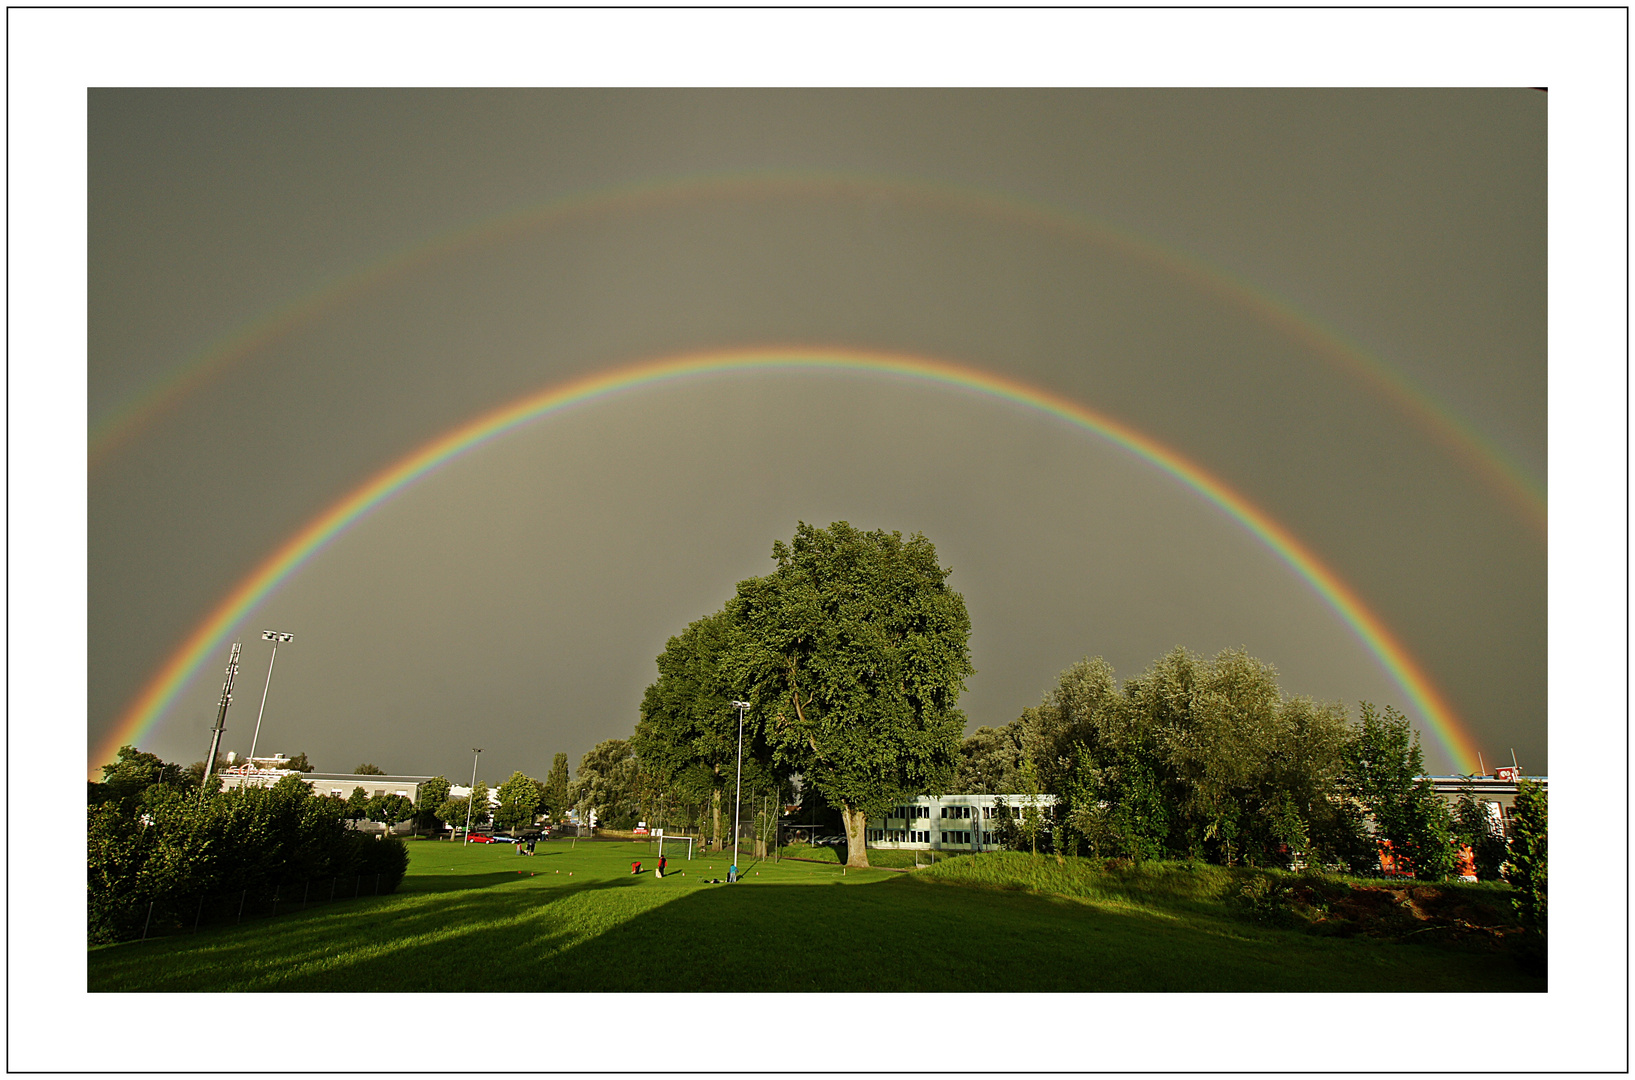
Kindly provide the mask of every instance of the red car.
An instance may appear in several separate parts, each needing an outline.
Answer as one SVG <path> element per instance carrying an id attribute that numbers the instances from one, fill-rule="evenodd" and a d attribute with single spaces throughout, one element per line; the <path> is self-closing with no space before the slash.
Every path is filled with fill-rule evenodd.
<path id="1" fill-rule="evenodd" d="M 475 833 L 463 838 L 472 843 L 494 843 L 495 841 L 492 836 L 485 834 L 475 834 Z"/>

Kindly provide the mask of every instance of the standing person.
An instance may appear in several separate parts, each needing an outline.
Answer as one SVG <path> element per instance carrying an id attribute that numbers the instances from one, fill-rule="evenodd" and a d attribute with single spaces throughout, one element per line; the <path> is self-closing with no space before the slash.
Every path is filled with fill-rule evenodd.
<path id="1" fill-rule="evenodd" d="M 655 872 L 655 877 L 660 878 L 664 877 L 664 872 L 667 865 L 667 859 L 661 854 L 659 857 Z"/>
<path id="2" fill-rule="evenodd" d="M 524 843 L 520 838 L 515 841 L 515 851 L 520 856 L 525 854 L 524 847 Z"/>

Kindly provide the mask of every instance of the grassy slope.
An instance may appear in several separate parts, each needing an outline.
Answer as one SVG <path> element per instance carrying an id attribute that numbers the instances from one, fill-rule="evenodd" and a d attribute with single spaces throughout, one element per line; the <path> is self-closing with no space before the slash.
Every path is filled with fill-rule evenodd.
<path id="1" fill-rule="evenodd" d="M 531 860 L 501 848 L 411 843 L 411 870 L 399 892 L 188 936 L 93 949 L 88 956 L 91 990 L 497 991 L 514 990 L 1163 990 L 1190 991 L 1320 990 L 1543 990 L 1543 980 L 1527 978 L 1504 956 L 1362 940 L 1341 940 L 1253 925 L 1231 916 L 1210 884 L 1194 897 L 1174 881 L 1093 894 L 1091 876 L 1033 883 L 1063 895 L 1042 895 L 998 886 L 997 862 L 959 860 L 914 875 L 881 871 L 843 874 L 838 867 L 792 862 L 745 866 L 745 889 L 705 884 L 704 877 L 725 876 L 720 856 L 671 861 L 671 877 L 630 876 L 630 860 L 653 861 L 644 844 L 582 844 L 564 842 L 545 843 Z M 1038 860 L 1039 873 L 1056 876 L 1053 860 Z"/>

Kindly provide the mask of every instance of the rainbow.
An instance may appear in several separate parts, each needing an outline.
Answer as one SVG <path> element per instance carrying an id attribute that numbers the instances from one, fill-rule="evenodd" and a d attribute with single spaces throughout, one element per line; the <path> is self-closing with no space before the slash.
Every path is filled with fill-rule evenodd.
<path id="1" fill-rule="evenodd" d="M 1152 267 L 1250 313 L 1372 389 L 1459 460 L 1508 505 L 1539 539 L 1546 535 L 1546 498 L 1541 481 L 1519 466 L 1502 448 L 1356 343 L 1271 294 L 1187 254 L 1111 228 L 1088 217 L 1036 202 L 952 186 L 843 174 L 752 173 L 671 179 L 581 193 L 493 216 L 401 249 L 329 281 L 214 341 L 95 422 L 90 431 L 89 464 L 94 470 L 177 403 L 243 358 L 361 294 L 438 261 L 488 244 L 582 220 L 700 202 L 804 198 L 858 201 L 887 198 L 947 212 L 969 214 L 1108 248 Z"/>
<path id="2" fill-rule="evenodd" d="M 567 408 L 641 388 L 657 387 L 695 378 L 767 371 L 834 371 L 905 378 L 965 389 L 1039 410 L 1106 439 L 1163 470 L 1230 515 L 1268 547 L 1323 597 L 1398 683 L 1459 770 L 1469 773 L 1476 767 L 1475 745 L 1445 698 L 1394 635 L 1353 590 L 1286 529 L 1216 477 L 1140 431 L 1064 397 L 1005 376 L 924 357 L 833 348 L 778 347 L 687 354 L 651 360 L 546 387 L 448 430 L 380 471 L 322 512 L 277 548 L 218 604 L 152 677 L 93 754 L 91 769 L 113 758 L 121 744 L 140 744 L 206 660 L 218 651 L 230 633 L 279 586 L 353 524 L 397 494 L 455 458 L 528 423 Z"/>

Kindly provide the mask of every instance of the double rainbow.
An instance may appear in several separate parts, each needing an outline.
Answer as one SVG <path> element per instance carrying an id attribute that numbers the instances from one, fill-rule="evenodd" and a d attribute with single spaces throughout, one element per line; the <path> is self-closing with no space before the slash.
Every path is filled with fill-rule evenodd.
<path id="1" fill-rule="evenodd" d="M 686 354 L 639 363 L 545 388 L 483 414 L 432 439 L 372 477 L 318 515 L 272 553 L 233 589 L 157 671 L 92 755 L 91 769 L 112 758 L 121 744 L 140 744 L 204 663 L 261 602 L 346 529 L 392 497 L 460 455 L 554 412 L 628 391 L 692 379 L 762 371 L 841 371 L 919 380 L 969 390 L 1035 409 L 1102 437 L 1171 475 L 1238 521 L 1319 593 L 1397 682 L 1460 772 L 1473 772 L 1477 761 L 1472 739 L 1444 697 L 1395 636 L 1351 588 L 1285 528 L 1212 474 L 1138 430 L 1067 398 L 1012 378 L 926 357 L 831 348 L 786 347 Z"/>
<path id="2" fill-rule="evenodd" d="M 1521 521 L 1542 540 L 1547 526 L 1544 486 L 1496 444 L 1376 356 L 1268 292 L 1195 257 L 1061 208 L 1018 198 L 944 184 L 848 174 L 762 172 L 673 178 L 589 191 L 496 215 L 403 248 L 333 279 L 215 341 L 92 424 L 88 455 L 93 470 L 176 404 L 245 357 L 303 325 L 388 282 L 451 257 L 530 232 L 545 231 L 579 221 L 686 205 L 785 199 L 840 201 L 894 200 L 916 207 L 982 218 L 1099 247 L 1144 264 L 1254 315 L 1366 386 L 1437 441 L 1514 510 Z"/>

